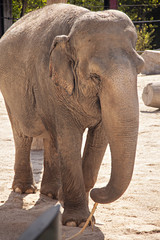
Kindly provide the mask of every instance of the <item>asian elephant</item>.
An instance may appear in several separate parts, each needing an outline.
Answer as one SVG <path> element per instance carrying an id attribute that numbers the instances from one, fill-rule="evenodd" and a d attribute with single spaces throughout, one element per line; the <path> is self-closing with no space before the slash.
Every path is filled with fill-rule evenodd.
<path id="1" fill-rule="evenodd" d="M 135 52 L 136 36 L 135 27 L 129 18 L 123 13 L 116 10 L 110 10 L 103 12 L 92 12 L 84 8 L 67 4 L 53 4 L 28 14 L 15 23 L 4 35 L 0 40 L 0 88 L 3 95 L 13 131 L 15 146 L 15 174 L 13 184 L 13 191 L 23 193 L 33 193 L 36 189 L 34 184 L 30 162 L 30 150 L 33 137 L 40 137 L 44 139 L 44 171 L 41 186 L 41 193 L 57 198 L 60 186 L 64 204 L 64 210 L 62 221 L 64 225 L 78 226 L 86 220 L 89 214 L 87 195 L 91 189 L 91 197 L 97 203 L 109 203 L 119 198 L 129 185 L 132 175 L 134 164 L 138 132 L 139 112 L 137 92 L 137 76 L 143 65 L 143 59 Z M 110 180 L 106 187 L 92 190 L 96 181 L 99 170 L 108 142 L 110 146 L 112 159 L 112 167 Z M 83 156 L 81 156 L 82 135 L 87 127 L 88 133 Z"/>

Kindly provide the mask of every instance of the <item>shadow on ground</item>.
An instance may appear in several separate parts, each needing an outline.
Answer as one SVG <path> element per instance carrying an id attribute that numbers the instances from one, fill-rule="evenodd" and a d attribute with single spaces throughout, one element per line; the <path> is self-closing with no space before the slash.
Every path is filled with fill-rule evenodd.
<path id="1" fill-rule="evenodd" d="M 9 196 L 7 201 L 0 207 L 0 239 L 3 240 L 18 240 L 18 239 L 23 232 L 27 229 L 32 222 L 49 208 L 54 205 L 57 204 L 57 201 L 49 198 L 48 197 L 38 193 L 34 194 L 26 195 L 28 194 L 18 194 L 12 191 Z M 96 239 L 97 240 L 101 240 L 105 239 L 103 234 L 98 227 L 94 227 L 93 231 L 91 227 L 87 227 L 87 228 L 80 236 L 76 238 L 77 240 L 81 239 L 81 240 L 85 239 L 90 240 Z M 62 239 L 64 240 L 80 231 L 80 228 L 69 227 L 61 226 L 62 232 Z M 9 234 L 7 238 L 6 234 L 6 230 Z"/>
<path id="2" fill-rule="evenodd" d="M 38 191 L 34 194 L 19 194 L 12 191 L 8 189 L 8 199 L 4 203 L 4 204 L 0 206 L 0 240 L 17 240 L 24 231 L 29 227 L 32 222 L 49 208 L 55 205 L 58 201 L 52 199 L 42 194 Z M 43 170 L 43 151 L 31 151 L 31 158 L 33 173 L 36 184 L 40 185 L 41 178 Z M 103 240 L 104 236 L 100 229 L 96 226 L 92 231 L 92 227 L 88 227 L 80 236 L 76 238 L 77 240 L 81 239 L 81 240 L 85 239 L 90 240 L 96 239 L 97 240 Z M 72 236 L 81 230 L 80 228 L 69 227 L 61 226 L 62 232 L 62 240 L 64 240 Z M 63 210 L 61 207 L 61 213 Z M 8 234 L 5 233 L 8 232 Z"/>

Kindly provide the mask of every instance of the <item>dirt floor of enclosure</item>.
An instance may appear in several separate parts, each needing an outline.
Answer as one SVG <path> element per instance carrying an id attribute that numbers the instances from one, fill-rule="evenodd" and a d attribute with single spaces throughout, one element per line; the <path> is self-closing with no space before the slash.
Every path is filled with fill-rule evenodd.
<path id="1" fill-rule="evenodd" d="M 89 226 L 85 231 L 78 239 L 97 240 L 149 240 L 160 240 L 160 112 L 158 109 L 146 107 L 142 101 L 142 92 L 147 83 L 160 81 L 160 75 L 144 76 L 146 75 L 138 75 L 138 87 L 140 106 L 140 123 L 138 143 L 135 167 L 132 181 L 124 195 L 120 199 L 113 203 L 106 205 L 99 205 L 95 214 L 96 220 L 94 231 Z M 5 108 L 2 96 L 0 94 L 0 240 L 17 240 L 21 234 L 32 222 L 36 218 L 47 209 L 57 203 L 51 199 L 40 194 L 38 190 L 37 194 L 21 195 L 13 192 L 11 188 L 14 172 L 14 145 L 11 128 Z M 43 151 L 32 151 L 31 156 L 35 180 L 38 186 L 40 186 L 41 176 L 43 169 Z M 106 152 L 101 168 L 96 186 L 102 186 L 108 181 L 110 173 L 110 155 L 109 148 Z M 62 232 L 63 240 L 81 230 L 79 228 L 63 227 Z M 94 205 L 90 199 L 90 209 Z"/>

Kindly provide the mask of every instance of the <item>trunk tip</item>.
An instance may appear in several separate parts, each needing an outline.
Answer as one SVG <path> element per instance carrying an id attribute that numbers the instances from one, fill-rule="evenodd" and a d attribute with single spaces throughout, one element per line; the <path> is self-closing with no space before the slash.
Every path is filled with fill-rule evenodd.
<path id="1" fill-rule="evenodd" d="M 91 190 L 90 195 L 90 196 L 94 202 L 104 204 L 104 203 L 108 203 L 109 202 L 105 200 L 108 200 L 105 198 L 107 198 L 106 194 L 105 187 L 101 188 L 95 188 Z"/>
<path id="2" fill-rule="evenodd" d="M 115 190 L 114 188 L 110 188 L 107 186 L 105 187 L 99 188 L 95 188 L 91 190 L 90 195 L 91 198 L 94 202 L 104 204 L 110 203 L 118 199 L 124 192 L 125 191 L 120 191 L 118 192 L 113 190 Z"/>

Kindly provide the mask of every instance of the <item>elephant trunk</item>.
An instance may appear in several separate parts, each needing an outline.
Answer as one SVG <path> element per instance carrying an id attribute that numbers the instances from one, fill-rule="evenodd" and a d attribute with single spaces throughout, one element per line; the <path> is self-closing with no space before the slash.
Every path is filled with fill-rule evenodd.
<path id="1" fill-rule="evenodd" d="M 112 164 L 110 180 L 106 187 L 92 189 L 91 193 L 91 197 L 95 202 L 100 203 L 109 203 L 114 201 L 120 197 L 124 193 L 128 186 L 131 180 L 133 171 L 136 149 L 138 132 L 139 112 L 137 92 L 137 79 L 129 73 L 122 76 L 122 71 L 120 71 L 117 78 L 112 78 L 106 86 L 107 79 L 104 81 L 100 95 L 100 99 L 102 115 L 102 120 L 105 127 L 109 142 L 111 153 L 111 160 Z"/>

